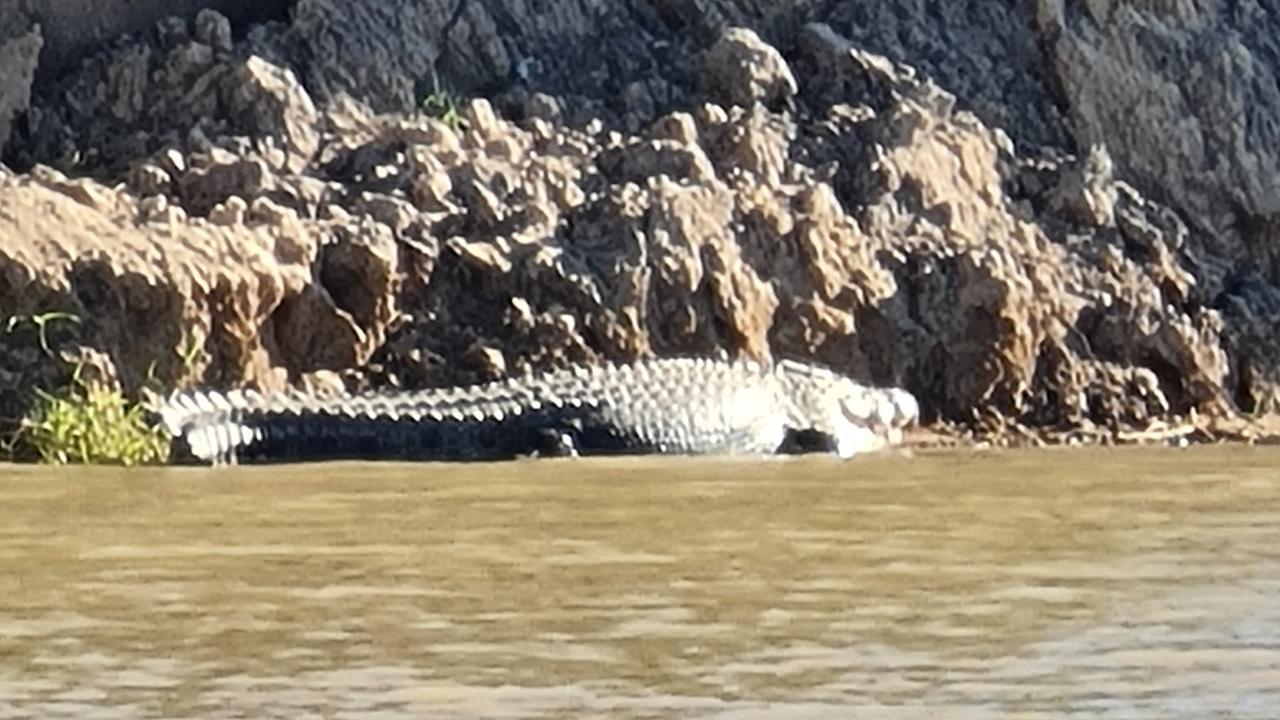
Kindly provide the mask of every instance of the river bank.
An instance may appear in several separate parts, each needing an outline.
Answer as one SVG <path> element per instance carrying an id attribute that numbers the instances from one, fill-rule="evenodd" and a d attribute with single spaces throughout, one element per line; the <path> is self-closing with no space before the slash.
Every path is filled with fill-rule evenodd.
<path id="1" fill-rule="evenodd" d="M 1271 438 L 1280 401 L 1280 191 L 1269 180 L 1280 168 L 1277 20 L 1258 8 L 1171 10 L 1137 3 L 1111 6 L 929 11 L 870 3 L 782 3 L 764 16 L 741 1 L 612 5 L 573 0 L 537 12 L 521 3 L 382 3 L 369 6 L 299 0 L 283 18 L 237 24 L 208 9 L 96 45 L 60 72 L 38 72 L 44 30 L 37 21 L 0 43 L 0 54 L 27 86 L 5 94 L 13 113 L 0 171 L 0 409 L 8 432 L 31 410 L 36 388 L 64 388 L 73 368 L 131 397 L 190 385 L 366 389 L 468 383 L 571 363 L 679 354 L 813 359 L 872 384 L 904 386 L 919 398 L 928 436 L 964 443 L 1255 441 Z"/>

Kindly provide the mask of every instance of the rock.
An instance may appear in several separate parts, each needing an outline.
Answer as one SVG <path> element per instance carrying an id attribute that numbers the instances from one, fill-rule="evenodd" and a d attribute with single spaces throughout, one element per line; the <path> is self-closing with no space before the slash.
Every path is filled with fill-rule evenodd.
<path id="1" fill-rule="evenodd" d="M 701 67 L 700 82 L 703 93 L 711 100 L 727 105 L 749 106 L 758 102 L 772 108 L 791 99 L 798 91 L 797 83 L 782 55 L 773 47 L 763 42 L 752 29 L 740 27 L 732 27 L 726 29 L 706 54 Z"/>
<path id="2" fill-rule="evenodd" d="M 381 224 L 389 228 L 398 235 L 406 231 L 414 221 L 417 214 L 413 205 L 406 200 L 391 196 L 375 193 L 366 192 L 361 194 L 354 206 L 355 209 Z"/>
<path id="3" fill-rule="evenodd" d="M 699 145 L 687 145 L 667 140 L 639 140 L 631 144 L 605 152 L 600 159 L 601 169 L 615 182 L 641 182 L 647 178 L 663 176 L 703 183 L 716 180 L 716 172 L 704 150 Z"/>
<path id="4" fill-rule="evenodd" d="M 464 354 L 468 361 L 481 375 L 490 379 L 496 379 L 506 374 L 507 366 L 501 350 L 481 344 L 475 344 Z"/>
<path id="5" fill-rule="evenodd" d="M 319 115 L 310 97 L 291 70 L 275 65 L 258 56 L 250 56 L 228 80 L 225 87 L 225 100 L 232 116 L 245 132 L 281 139 L 288 154 L 287 169 L 292 172 L 299 172 L 308 164 L 318 148 L 319 138 L 316 128 Z"/>
<path id="6" fill-rule="evenodd" d="M 1209 232 L 1221 232 L 1229 218 L 1219 209 L 1237 207 L 1248 213 L 1264 214 L 1280 211 L 1280 192 L 1273 180 L 1280 171 L 1280 126 L 1269 120 L 1280 106 L 1280 68 L 1273 62 L 1280 47 L 1276 31 L 1280 20 L 1255 5 L 1228 19 L 1209 6 L 1132 6 L 1117 4 L 1094 13 L 1079 11 L 1054 13 L 1041 18 L 1042 33 L 1049 37 L 1049 66 L 1062 90 L 1071 127 L 1080 146 L 1105 143 L 1120 173 L 1141 188 L 1160 188 Z"/>
<path id="7" fill-rule="evenodd" d="M 355 226 L 344 224 L 332 227 L 338 241 L 324 247 L 318 257 L 316 267 L 298 293 L 282 302 L 276 319 L 275 340 L 291 373 L 315 369 L 339 370 L 364 364 L 385 341 L 387 329 L 396 312 L 397 260 L 394 241 L 388 228 L 367 222 Z"/>
<path id="8" fill-rule="evenodd" d="M 142 196 L 166 194 L 172 189 L 173 178 L 167 171 L 157 165 L 148 162 L 136 165 L 131 171 L 127 181 L 130 188 Z"/>
<path id="9" fill-rule="evenodd" d="M 675 112 L 660 118 L 654 123 L 650 131 L 650 136 L 656 140 L 669 140 L 681 145 L 690 146 L 697 144 L 698 140 L 698 130 L 696 120 L 687 112 Z"/>
<path id="10" fill-rule="evenodd" d="M 478 98 L 472 100 L 465 109 L 465 115 L 469 128 L 480 138 L 491 139 L 495 137 L 501 132 L 501 128 L 490 103 L 486 99 Z"/>
<path id="11" fill-rule="evenodd" d="M 160 46 L 164 48 L 173 48 L 188 42 L 191 37 L 190 29 L 186 20 L 177 16 L 170 16 L 156 21 L 155 30 Z"/>
<path id="12" fill-rule="evenodd" d="M 347 390 L 346 385 L 339 373 L 331 370 L 318 370 L 302 374 L 299 384 L 303 391 L 319 397 L 332 396 L 342 394 Z"/>
<path id="13" fill-rule="evenodd" d="M 1103 146 L 1094 146 L 1084 160 L 1063 170 L 1058 184 L 1051 193 L 1049 200 L 1049 210 L 1073 222 L 1098 227 L 1112 226 L 1115 222 L 1115 207 L 1117 200 L 1117 192 L 1114 182 L 1111 158 Z"/>
<path id="14" fill-rule="evenodd" d="M 243 198 L 233 195 L 211 208 L 208 214 L 208 220 L 215 225 L 231 226 L 244 224 L 248 207 Z"/>
<path id="15" fill-rule="evenodd" d="M 226 17 L 214 9 L 204 8 L 197 13 L 194 22 L 194 36 L 197 41 L 213 48 L 224 51 L 230 51 L 232 47 L 232 34 L 230 22 Z"/>
<path id="16" fill-rule="evenodd" d="M 198 215 L 206 214 L 216 205 L 233 196 L 249 201 L 274 187 L 275 179 L 266 164 L 260 160 L 236 160 L 223 164 L 216 164 L 206 168 L 192 168 L 177 180 L 177 193 L 186 208 Z"/>
<path id="17" fill-rule="evenodd" d="M 141 222 L 160 222 L 166 219 L 170 208 L 168 198 L 164 195 L 150 195 L 140 199 L 138 203 L 138 217 Z"/>
<path id="18" fill-rule="evenodd" d="M 551 122 L 557 122 L 561 120 L 562 112 L 560 102 L 555 98 L 543 93 L 534 93 L 529 96 L 526 106 L 525 113 L 529 118 L 535 118 Z"/>
<path id="19" fill-rule="evenodd" d="M 756 175 L 759 182 L 768 185 L 775 185 L 779 183 L 786 168 L 787 154 L 794 128 L 788 127 L 786 123 L 770 116 L 760 105 L 755 105 L 752 110 L 722 126 L 714 143 L 717 162 L 726 167 Z"/>
<path id="20" fill-rule="evenodd" d="M 177 229 L 151 225 L 136 226 L 129 199 L 99 186 L 92 194 L 114 200 L 84 205 L 31 175 L 0 179 L 0 194 L 8 211 L 0 214 L 0 236 L 23 240 L 6 243 L 0 255 L 0 276 L 12 280 L 0 284 L 0 306 L 15 314 L 55 310 L 94 320 L 84 324 L 83 344 L 110 355 L 126 390 L 136 390 L 151 371 L 162 384 L 182 385 L 213 376 L 274 390 L 281 387 L 259 333 L 286 294 L 297 290 L 286 286 L 281 265 L 262 249 L 270 244 L 266 230 L 228 229 L 188 223 Z M 194 335 L 207 338 L 213 353 L 186 366 L 178 351 Z"/>
<path id="21" fill-rule="evenodd" d="M 31 90 L 41 50 L 44 44 L 40 26 L 32 24 L 26 32 L 6 37 L 0 35 L 0 68 L 6 69 L 0 76 L 0 148 L 4 147 L 12 130 L 12 122 L 17 115 L 27 110 L 31 99 Z"/>

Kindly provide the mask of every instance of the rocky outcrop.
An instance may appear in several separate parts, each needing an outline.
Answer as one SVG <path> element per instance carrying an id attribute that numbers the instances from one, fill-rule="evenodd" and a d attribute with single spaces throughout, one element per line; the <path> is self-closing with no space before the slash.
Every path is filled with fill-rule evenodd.
<path id="1" fill-rule="evenodd" d="M 1280 300 L 1264 186 L 1232 195 L 1221 176 L 1186 169 L 1167 187 L 1133 168 L 1143 148 L 1124 134 L 1082 129 L 1113 116 L 1056 110 L 1087 93 L 1108 97 L 1061 63 L 1094 21 L 1043 3 L 1033 18 L 1050 40 L 1041 66 L 1025 37 L 988 34 L 994 49 L 951 42 L 930 22 L 895 26 L 903 43 L 892 52 L 875 52 L 867 31 L 891 19 L 844 3 L 822 24 L 774 14 L 748 29 L 730 23 L 751 16 L 727 1 L 658 9 L 615 46 L 590 44 L 608 70 L 598 76 L 568 66 L 583 48 L 567 40 L 555 54 L 528 53 L 545 18 L 512 24 L 522 5 L 460 3 L 452 13 L 411 3 L 334 5 L 303 0 L 288 27 L 258 29 L 234 41 L 214 13 L 189 26 L 170 22 L 153 42 L 126 43 L 91 59 L 52 94 L 36 94 L 40 120 L 8 154 L 14 164 L 63 164 L 5 177 L 0 192 L 0 236 L 24 239 L 0 251 L 0 307 L 15 315 L 62 309 L 85 319 L 63 338 L 69 349 L 108 358 L 125 387 L 139 387 L 150 370 L 160 385 L 278 386 L 339 380 L 351 388 L 471 382 L 574 362 L 678 354 L 812 358 L 867 382 L 904 386 L 921 399 L 924 419 L 1010 437 L 1026 430 L 1106 436 L 1122 428 L 1280 410 L 1280 364 L 1274 323 Z M 477 52 L 492 82 L 506 66 L 516 77 L 444 119 L 411 110 L 430 71 Z M 564 26 L 609 32 L 617 18 L 592 26 L 562 3 Z M 944 61 L 985 53 L 970 77 Z M 1231 226 L 1209 210 L 1230 197 L 1238 210 Z M 698 29 L 660 47 L 670 30 L 677 22 Z M 360 73 L 371 57 L 386 65 L 378 79 Z M 657 52 L 671 62 L 640 69 Z M 895 59 L 916 47 L 937 53 Z M 130 331 L 146 318 L 156 329 Z"/>
<path id="2" fill-rule="evenodd" d="M 84 179 L 70 179 L 54 170 L 40 169 L 27 175 L 0 174 L 0 297 L 8 324 L 0 345 L 0 372 L 5 376 L 2 417 L 16 418 L 32 387 L 54 382 L 58 376 L 51 365 L 59 348 L 72 363 L 87 361 L 89 369 L 135 393 L 146 384 L 168 387 L 197 381 L 280 389 L 307 373 L 360 365 L 380 346 L 393 316 L 389 302 L 396 283 L 396 254 L 376 236 L 358 236 L 336 248 L 322 242 L 332 223 L 304 221 L 266 197 L 255 198 L 232 220 L 213 221 L 192 217 L 162 194 L 143 198 Z"/>
<path id="3" fill-rule="evenodd" d="M 76 67 L 85 56 L 93 53 L 124 35 L 144 32 L 172 17 L 180 18 L 183 22 L 193 20 L 202 10 L 213 11 L 227 22 L 240 27 L 286 17 L 289 5 L 288 0 L 0 0 L 0 36 L 12 29 L 40 25 L 45 43 L 40 59 L 40 74 L 42 82 L 49 82 Z"/>
<path id="4" fill-rule="evenodd" d="M 1239 212 L 1268 215 L 1280 212 L 1280 192 L 1273 180 L 1280 170 L 1280 124 L 1275 121 L 1275 109 L 1280 106 L 1280 47 L 1274 11 L 1248 3 L 1233 11 L 1221 4 L 1105 3 L 1070 6 L 1044 2 L 1038 19 L 1041 32 L 1049 44 L 1050 66 L 1070 101 L 1067 116 L 1076 140 L 1082 144 L 1106 143 L 1133 182 L 1161 189 L 1163 197 L 1185 211 L 1196 225 L 1213 232 L 1224 231 Z"/>

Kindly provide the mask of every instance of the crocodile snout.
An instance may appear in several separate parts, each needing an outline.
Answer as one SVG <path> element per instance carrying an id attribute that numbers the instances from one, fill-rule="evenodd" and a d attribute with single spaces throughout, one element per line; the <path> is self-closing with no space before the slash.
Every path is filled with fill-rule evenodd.
<path id="1" fill-rule="evenodd" d="M 919 405 L 912 393 L 900 388 L 879 388 L 869 394 L 865 391 L 842 398 L 840 405 L 845 422 L 837 443 L 843 456 L 901 442 L 904 429 L 919 420 Z"/>

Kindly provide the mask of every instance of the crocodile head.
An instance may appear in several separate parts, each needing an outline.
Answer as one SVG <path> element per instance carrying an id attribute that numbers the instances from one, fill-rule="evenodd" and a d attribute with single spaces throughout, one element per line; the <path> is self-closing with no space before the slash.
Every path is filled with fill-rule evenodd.
<path id="1" fill-rule="evenodd" d="M 878 388 L 865 385 L 827 369 L 783 359 L 775 367 L 775 373 L 782 382 L 791 402 L 791 421 L 793 429 L 815 431 L 830 438 L 837 453 L 843 458 L 900 442 L 904 428 L 919 420 L 919 405 L 912 394 L 900 388 Z"/>

